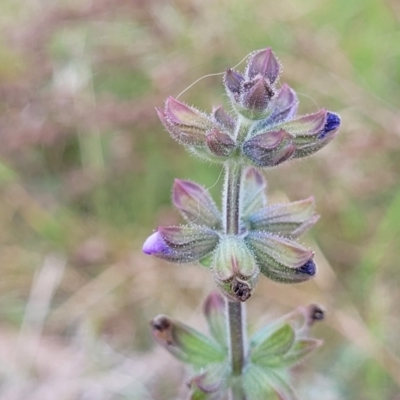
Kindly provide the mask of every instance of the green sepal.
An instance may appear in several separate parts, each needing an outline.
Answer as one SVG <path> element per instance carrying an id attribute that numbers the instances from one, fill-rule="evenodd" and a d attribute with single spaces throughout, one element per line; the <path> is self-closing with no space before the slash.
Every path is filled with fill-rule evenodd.
<path id="1" fill-rule="evenodd" d="M 218 344 L 196 330 L 184 324 L 163 315 L 158 315 L 151 323 L 153 336 L 157 342 L 174 356 L 184 362 L 198 368 L 205 367 L 210 364 L 223 362 L 225 359 L 225 352 Z"/>
<path id="2" fill-rule="evenodd" d="M 227 343 L 226 310 L 225 301 L 221 294 L 213 290 L 207 297 L 204 303 L 203 308 L 204 314 L 206 318 L 208 324 L 209 330 L 211 334 L 214 338 L 223 348 L 227 348 Z"/>
<path id="3" fill-rule="evenodd" d="M 246 369 L 243 378 L 243 386 L 247 400 L 259 400 L 263 399 L 274 400 L 299 400 L 292 388 L 281 375 L 281 374 L 276 371 L 262 368 L 251 363 Z"/>
<path id="4" fill-rule="evenodd" d="M 291 367 L 303 361 L 307 357 L 314 351 L 322 345 L 323 341 L 315 339 L 301 339 L 296 341 L 292 348 L 286 354 L 278 355 L 267 360 L 263 365 L 273 368 L 278 368 Z"/>
<path id="5" fill-rule="evenodd" d="M 291 349 L 295 340 L 295 333 L 291 325 L 287 323 L 281 325 L 277 325 L 274 330 L 269 327 L 260 331 L 250 342 L 250 358 L 253 363 L 262 366 L 269 366 L 269 360 L 281 358 Z"/>

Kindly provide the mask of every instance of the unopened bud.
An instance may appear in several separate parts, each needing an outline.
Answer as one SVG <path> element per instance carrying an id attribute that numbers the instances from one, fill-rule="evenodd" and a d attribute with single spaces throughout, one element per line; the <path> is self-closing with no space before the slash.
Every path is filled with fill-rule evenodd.
<path id="1" fill-rule="evenodd" d="M 229 132 L 233 132 L 235 128 L 235 120 L 226 112 L 222 106 L 218 106 L 213 108 L 213 110 L 212 114 L 215 120 L 220 124 Z"/>
<path id="2" fill-rule="evenodd" d="M 268 277 L 273 280 L 284 283 L 293 283 L 302 282 L 308 280 L 316 274 L 316 267 L 312 260 L 313 252 L 305 248 L 294 241 L 271 234 L 267 232 L 251 231 L 246 238 L 248 245 L 254 254 L 261 272 Z"/>
<path id="3" fill-rule="evenodd" d="M 256 135 L 244 143 L 243 148 L 243 152 L 256 166 L 263 167 L 270 167 L 275 166 L 291 158 L 295 152 L 295 148 L 291 141 L 290 137 L 286 131 L 281 129 L 281 130 Z"/>
<path id="4" fill-rule="evenodd" d="M 246 71 L 246 76 L 251 79 L 256 76 L 260 75 L 264 78 L 268 79 L 269 83 L 272 84 L 276 82 L 279 77 L 281 69 L 280 63 L 270 48 L 267 48 L 262 50 L 255 52 L 251 54 L 249 59 L 248 64 Z"/>
<path id="5" fill-rule="evenodd" d="M 235 142 L 230 135 L 217 129 L 213 129 L 207 134 L 206 139 L 207 145 L 211 152 L 217 156 L 227 158 L 232 153 L 236 146 Z"/>
<path id="6" fill-rule="evenodd" d="M 192 224 L 191 225 L 159 227 L 157 232 L 151 235 L 145 242 L 143 246 L 143 251 L 145 254 L 152 255 L 170 262 L 185 263 L 196 261 L 212 252 L 218 243 L 219 239 L 218 233 L 204 226 Z"/>

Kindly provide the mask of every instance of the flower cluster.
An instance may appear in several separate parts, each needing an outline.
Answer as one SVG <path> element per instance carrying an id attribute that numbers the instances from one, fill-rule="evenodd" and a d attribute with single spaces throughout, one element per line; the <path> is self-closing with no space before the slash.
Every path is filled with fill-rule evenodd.
<path id="1" fill-rule="evenodd" d="M 304 282 L 316 274 L 316 267 L 313 261 L 313 252 L 297 243 L 295 239 L 309 228 L 317 221 L 318 217 L 315 213 L 313 198 L 284 204 L 269 205 L 265 194 L 266 182 L 261 174 L 253 166 L 244 170 L 242 180 L 240 227 L 238 236 L 223 233 L 221 214 L 215 203 L 205 188 L 190 181 L 176 180 L 173 189 L 173 203 L 188 223 L 187 225 L 160 227 L 147 239 L 143 247 L 144 252 L 172 262 L 187 263 L 198 261 L 203 265 L 210 267 L 217 285 L 231 301 L 244 301 L 249 298 L 258 278 L 260 272 L 275 281 L 287 283 Z"/>
<path id="2" fill-rule="evenodd" d="M 313 305 L 307 307 L 300 307 L 276 321 L 269 323 L 253 335 L 250 340 L 246 357 L 248 364 L 240 382 L 246 395 L 246 399 L 255 400 L 278 397 L 284 399 L 298 399 L 288 381 L 288 377 L 283 372 L 285 368 L 291 367 L 299 363 L 321 345 L 322 341 L 308 337 L 310 329 L 314 322 L 323 319 L 324 313 L 320 307 Z M 206 336 L 194 329 L 182 323 L 163 315 L 159 315 L 151 321 L 152 333 L 156 341 L 175 357 L 192 366 L 195 376 L 189 381 L 193 392 L 191 399 L 209 399 L 218 400 L 225 399 L 226 392 L 234 383 L 229 377 L 231 373 L 228 354 L 228 340 L 225 324 L 226 312 L 223 298 L 216 292 L 212 292 L 207 298 L 203 306 L 211 337 Z"/>
<path id="3" fill-rule="evenodd" d="M 301 158 L 313 154 L 331 141 L 335 136 L 340 124 L 340 116 L 323 108 L 317 112 L 303 116 L 296 116 L 298 104 L 296 93 L 286 84 L 279 86 L 281 66 L 271 49 L 267 48 L 253 53 L 248 58 L 247 66 L 243 74 L 231 69 L 227 70 L 224 77 L 225 88 L 233 107 L 233 117 L 220 106 L 215 108 L 210 116 L 171 97 L 166 100 L 165 109 L 157 109 L 159 117 L 171 136 L 201 158 L 217 162 L 224 162 L 229 159 L 259 167 L 272 167 L 290 159 Z"/>

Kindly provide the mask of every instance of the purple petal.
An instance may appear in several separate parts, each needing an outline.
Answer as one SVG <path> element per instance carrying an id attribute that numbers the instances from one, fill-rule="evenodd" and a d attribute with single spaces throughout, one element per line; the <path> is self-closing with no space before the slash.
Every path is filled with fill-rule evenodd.
<path id="1" fill-rule="evenodd" d="M 168 254 L 172 251 L 171 250 L 162 237 L 159 232 L 155 232 L 147 238 L 143 246 L 143 252 L 148 255 Z"/>

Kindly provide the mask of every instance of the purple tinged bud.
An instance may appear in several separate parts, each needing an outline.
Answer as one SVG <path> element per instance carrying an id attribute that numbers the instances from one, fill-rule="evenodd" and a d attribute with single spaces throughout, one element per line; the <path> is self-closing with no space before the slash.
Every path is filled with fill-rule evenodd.
<path id="1" fill-rule="evenodd" d="M 217 129 L 213 129 L 207 134 L 206 139 L 207 145 L 210 150 L 213 154 L 217 156 L 226 158 L 230 156 L 234 149 L 235 149 L 236 145 L 235 141 L 232 139 L 230 135 Z"/>
<path id="2" fill-rule="evenodd" d="M 204 226 L 192 224 L 191 225 L 159 227 L 157 232 L 151 235 L 146 241 L 143 247 L 143 251 L 147 254 L 152 255 L 170 262 L 185 263 L 196 261 L 204 257 L 213 251 L 219 241 L 219 237 L 218 233 Z"/>
<path id="3" fill-rule="evenodd" d="M 311 278 L 312 266 L 309 262 L 313 256 L 313 252 L 303 247 L 294 241 L 271 234 L 267 232 L 251 231 L 246 238 L 246 242 L 256 257 L 257 263 L 260 268 L 261 272 L 272 280 L 284 283 L 293 283 L 302 282 Z M 309 275 L 306 271 L 310 272 Z"/>
<path id="4" fill-rule="evenodd" d="M 180 143 L 185 145 L 200 146 L 204 146 L 205 142 L 205 135 L 207 131 L 215 126 L 210 117 L 203 113 L 178 101 L 171 97 L 166 100 L 165 108 L 164 110 L 156 109 L 158 115 L 161 121 L 172 137 Z"/>
<path id="5" fill-rule="evenodd" d="M 327 116 L 325 125 L 323 131 L 319 134 L 318 139 L 324 139 L 327 135 L 333 131 L 337 130 L 339 127 L 341 122 L 340 117 L 339 115 L 331 112 L 327 112 Z"/>
<path id="6" fill-rule="evenodd" d="M 217 206 L 207 190 L 202 186 L 196 183 L 190 181 L 175 179 L 172 196 L 174 205 L 188 222 L 193 222 L 199 225 L 205 225 L 212 228 L 218 228 L 221 224 L 221 216 Z"/>
<path id="7" fill-rule="evenodd" d="M 266 49 L 255 52 L 251 55 L 249 59 L 248 64 L 246 71 L 246 76 L 251 79 L 257 75 L 261 75 L 263 78 L 267 78 L 270 84 L 275 83 L 279 77 L 281 69 L 280 63 L 270 48 L 266 48 Z"/>
<path id="8" fill-rule="evenodd" d="M 274 95 L 274 92 L 267 82 L 265 81 L 263 77 L 259 75 L 249 82 L 245 82 L 243 85 L 243 91 L 241 99 L 241 103 L 243 107 L 249 110 L 257 112 L 261 112 L 265 111 L 269 104 L 271 99 Z"/>
<path id="9" fill-rule="evenodd" d="M 273 110 L 271 117 L 267 120 L 271 123 L 283 122 L 288 120 L 294 117 L 297 111 L 298 105 L 298 101 L 297 96 L 294 90 L 290 88 L 287 84 L 283 84 L 276 97 L 271 103 L 271 107 Z"/>
<path id="10" fill-rule="evenodd" d="M 340 125 L 340 118 L 336 113 L 326 112 L 326 116 L 323 127 L 320 130 L 308 135 L 298 136 L 293 140 L 296 145 L 296 151 L 293 158 L 300 158 L 308 156 L 313 154 L 324 147 L 336 136 L 338 129 Z"/>
<path id="11" fill-rule="evenodd" d="M 282 129 L 279 131 L 267 132 L 253 137 L 244 143 L 243 148 L 243 152 L 257 167 L 270 167 L 275 166 L 291 158 L 295 151 L 295 148 L 291 142 L 291 139 L 287 132 Z"/>
<path id="12" fill-rule="evenodd" d="M 302 140 L 308 141 L 312 139 L 318 135 L 323 129 L 325 125 L 327 116 L 327 112 L 325 109 L 321 109 L 321 110 L 315 113 L 299 117 L 295 119 L 285 123 L 280 128 L 285 130 L 295 137 L 295 144 L 301 144 Z"/>
<path id="13" fill-rule="evenodd" d="M 229 95 L 233 97 L 236 101 L 238 101 L 244 79 L 242 75 L 242 74 L 239 73 L 231 69 L 228 69 L 225 73 L 224 77 L 224 81 L 225 87 Z"/>
<path id="14" fill-rule="evenodd" d="M 172 124 L 176 124 L 183 125 L 194 126 L 198 127 L 202 129 L 206 129 L 206 127 L 210 126 L 210 122 L 204 114 L 197 110 L 177 100 L 170 96 L 167 98 L 165 106 L 165 114 Z"/>
<path id="15" fill-rule="evenodd" d="M 218 106 L 213 108 L 212 114 L 216 122 L 217 122 L 223 126 L 228 132 L 233 132 L 235 128 L 235 120 L 226 112 L 222 106 Z"/>

